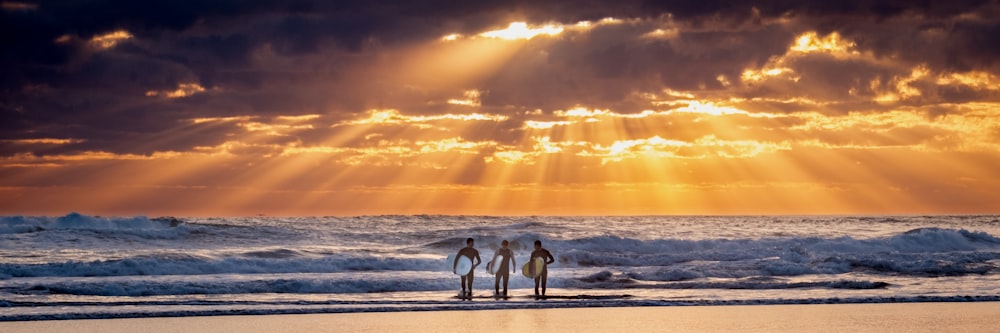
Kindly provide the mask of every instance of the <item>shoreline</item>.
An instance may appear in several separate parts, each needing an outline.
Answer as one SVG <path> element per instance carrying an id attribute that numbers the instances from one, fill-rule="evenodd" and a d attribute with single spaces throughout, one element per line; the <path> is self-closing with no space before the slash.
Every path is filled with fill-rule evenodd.
<path id="1" fill-rule="evenodd" d="M 952 303 L 938 302 L 934 303 L 823 304 L 791 305 L 673 306 L 577 308 L 421 311 L 308 314 L 242 315 L 108 319 L 83 319 L 0 322 L 0 331 L 12 333 L 21 332 L 45 333 L 52 332 L 135 332 L 165 333 L 198 331 L 203 332 L 372 332 L 395 331 L 437 332 L 459 329 L 464 331 L 487 330 L 497 332 L 519 332 L 528 329 L 545 331 L 549 333 L 620 330 L 641 331 L 662 331 L 666 330 L 711 332 L 734 331 L 748 332 L 855 331 L 940 331 L 945 328 L 950 331 L 984 332 L 994 330 L 996 318 L 1000 317 L 1000 302 L 982 302 Z"/>
<path id="2" fill-rule="evenodd" d="M 187 309 L 168 309 L 178 305 L 157 305 L 158 310 L 107 311 L 95 312 L 82 311 L 73 313 L 9 315 L 0 315 L 0 324 L 7 322 L 62 321 L 130 319 L 185 318 L 243 316 L 316 315 L 338 314 L 393 313 L 412 313 L 454 311 L 542 310 L 551 309 L 620 308 L 675 308 L 763 306 L 851 305 L 910 304 L 955 304 L 1000 303 L 1000 296 L 929 296 L 890 298 L 847 298 L 813 299 L 759 300 L 663 300 L 641 299 L 622 301 L 632 295 L 608 296 L 579 295 L 575 296 L 549 296 L 548 300 L 537 301 L 528 296 L 513 298 L 518 300 L 496 300 L 491 297 L 477 297 L 475 302 L 455 301 L 386 303 L 378 305 L 368 302 L 349 302 L 334 304 L 323 302 L 308 304 L 300 303 L 294 308 L 213 308 L 209 305 L 182 305 Z"/>

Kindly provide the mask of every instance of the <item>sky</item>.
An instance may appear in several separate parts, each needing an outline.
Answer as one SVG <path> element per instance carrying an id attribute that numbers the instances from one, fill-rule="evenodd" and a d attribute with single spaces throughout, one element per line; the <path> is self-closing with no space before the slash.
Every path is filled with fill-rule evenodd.
<path id="1" fill-rule="evenodd" d="M 104 215 L 192 216 L 445 214 L 504 215 L 957 214 L 1000 213 L 1000 5 L 999 1 L 816 0 L 794 1 L 319 1 L 138 1 L 124 0 L 52 1 L 0 1 L 0 215 L 59 215 L 71 212 Z"/>

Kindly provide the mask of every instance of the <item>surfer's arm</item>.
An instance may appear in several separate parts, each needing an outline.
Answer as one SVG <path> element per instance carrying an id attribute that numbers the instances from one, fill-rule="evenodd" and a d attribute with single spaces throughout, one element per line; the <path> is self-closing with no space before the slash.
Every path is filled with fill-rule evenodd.
<path id="1" fill-rule="evenodd" d="M 515 257 L 512 255 L 509 257 L 511 258 L 511 262 L 513 266 L 513 273 L 516 273 L 516 269 L 517 265 Z"/>
<path id="2" fill-rule="evenodd" d="M 546 264 L 551 264 L 555 262 L 555 260 L 551 253 L 546 253 L 547 257 L 546 262 Z"/>
<path id="3" fill-rule="evenodd" d="M 472 266 L 474 267 L 478 266 L 482 261 L 478 253 L 475 256 L 475 264 Z"/>

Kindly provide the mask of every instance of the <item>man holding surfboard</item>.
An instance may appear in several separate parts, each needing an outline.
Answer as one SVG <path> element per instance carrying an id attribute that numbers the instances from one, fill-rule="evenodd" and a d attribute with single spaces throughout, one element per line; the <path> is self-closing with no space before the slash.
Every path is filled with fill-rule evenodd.
<path id="1" fill-rule="evenodd" d="M 501 248 L 497 249 L 490 263 L 487 264 L 488 271 L 495 274 L 495 298 L 506 297 L 508 296 L 508 284 L 510 271 L 509 268 L 513 264 L 515 274 L 516 272 L 516 261 L 514 258 L 513 252 L 509 247 L 509 243 L 506 239 L 501 242 Z M 500 293 L 500 282 L 503 278 L 503 294 Z M 497 261 L 499 256 L 500 261 Z"/>
<path id="2" fill-rule="evenodd" d="M 551 253 L 547 250 L 543 248 L 540 240 L 535 240 L 534 245 L 535 250 L 531 254 L 529 261 L 528 267 L 530 275 L 534 277 L 535 287 L 535 295 L 536 299 L 544 298 L 546 289 L 547 273 L 547 266 L 555 261 Z M 539 294 L 539 285 L 541 285 L 541 294 Z"/>
<path id="3" fill-rule="evenodd" d="M 457 269 L 459 264 L 459 260 L 463 257 L 468 258 L 472 263 L 471 268 L 467 274 L 461 276 L 462 290 L 460 296 L 461 298 L 471 300 L 472 296 L 472 290 L 475 267 L 481 263 L 481 259 L 478 251 L 474 247 L 474 239 L 469 237 L 466 241 L 467 246 L 461 249 L 457 254 L 453 263 L 453 272 L 457 273 Z M 468 287 L 468 291 L 466 291 L 466 287 Z"/>

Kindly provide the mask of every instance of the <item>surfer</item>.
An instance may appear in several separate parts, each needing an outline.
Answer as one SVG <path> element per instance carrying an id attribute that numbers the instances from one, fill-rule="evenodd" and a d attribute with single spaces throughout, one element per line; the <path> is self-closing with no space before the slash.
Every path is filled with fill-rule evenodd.
<path id="1" fill-rule="evenodd" d="M 501 247 L 495 253 L 490 265 L 495 272 L 495 296 L 496 298 L 508 296 L 508 286 L 510 270 L 510 265 L 513 265 L 514 273 L 516 273 L 516 261 L 513 252 L 509 247 L 509 243 L 506 239 L 501 242 Z M 500 286 L 501 278 L 503 281 L 503 294 L 500 293 Z M 501 258 L 499 262 L 497 261 L 498 257 Z"/>
<path id="2" fill-rule="evenodd" d="M 535 250 L 531 253 L 529 261 L 531 263 L 535 262 L 536 258 L 545 261 L 541 268 L 541 272 L 535 272 L 535 265 L 533 264 L 529 265 L 531 275 L 534 276 L 535 288 L 535 295 L 536 299 L 542 298 L 545 296 L 547 277 L 547 266 L 555 261 L 554 257 L 552 255 L 548 250 L 543 248 L 540 240 L 536 240 L 534 243 Z M 541 285 L 541 294 L 539 294 L 539 285 Z"/>
<path id="3" fill-rule="evenodd" d="M 472 263 L 472 268 L 468 274 L 461 276 L 462 290 L 461 297 L 471 300 L 472 296 L 472 290 L 475 267 L 481 263 L 481 259 L 478 251 L 474 247 L 474 239 L 469 237 L 466 241 L 467 246 L 461 249 L 457 254 L 453 263 L 453 272 L 455 272 L 458 264 L 458 259 L 462 256 L 468 257 Z M 468 287 L 467 292 L 466 287 Z"/>

